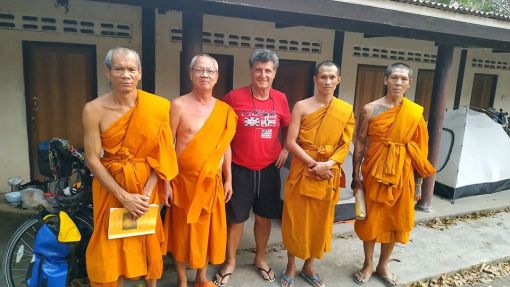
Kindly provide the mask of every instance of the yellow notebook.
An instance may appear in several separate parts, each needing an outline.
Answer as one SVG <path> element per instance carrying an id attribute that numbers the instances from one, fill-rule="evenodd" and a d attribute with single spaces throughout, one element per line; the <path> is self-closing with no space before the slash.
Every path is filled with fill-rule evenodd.
<path id="1" fill-rule="evenodd" d="M 108 231 L 108 239 L 112 239 L 151 234 L 155 233 L 157 218 L 159 215 L 159 205 L 151 204 L 147 213 L 138 218 L 133 220 L 126 208 L 110 208 Z"/>

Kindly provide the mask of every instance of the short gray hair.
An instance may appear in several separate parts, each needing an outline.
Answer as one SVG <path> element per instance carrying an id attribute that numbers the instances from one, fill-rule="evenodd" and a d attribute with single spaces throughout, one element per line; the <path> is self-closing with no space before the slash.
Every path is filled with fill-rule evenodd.
<path id="1" fill-rule="evenodd" d="M 262 48 L 260 49 L 256 49 L 251 55 L 249 59 L 249 65 L 251 69 L 255 63 L 260 62 L 269 62 L 269 61 L 273 62 L 275 70 L 278 68 L 279 64 L 279 60 L 276 54 L 271 50 L 266 48 Z"/>
<path id="2" fill-rule="evenodd" d="M 404 63 L 399 62 L 387 66 L 384 73 L 384 76 L 388 78 L 392 75 L 393 71 L 395 68 L 408 70 L 408 76 L 412 81 L 413 75 L 413 71 L 410 67 L 410 66 Z"/>
<path id="3" fill-rule="evenodd" d="M 121 54 L 131 54 L 135 57 L 139 70 L 141 67 L 141 63 L 139 55 L 136 51 L 128 48 L 122 47 L 116 47 L 109 50 L 105 58 L 105 66 L 109 69 L 113 68 L 112 67 L 112 61 L 113 55 L 118 53 Z"/>
<path id="4" fill-rule="evenodd" d="M 216 70 L 219 72 L 218 70 L 219 68 L 217 60 L 213 58 L 213 57 L 208 54 L 202 53 L 203 54 L 198 54 L 192 58 L 191 62 L 190 60 L 189 69 L 191 70 L 195 65 L 197 61 L 200 57 L 205 57 L 210 59 L 214 62 Z"/>

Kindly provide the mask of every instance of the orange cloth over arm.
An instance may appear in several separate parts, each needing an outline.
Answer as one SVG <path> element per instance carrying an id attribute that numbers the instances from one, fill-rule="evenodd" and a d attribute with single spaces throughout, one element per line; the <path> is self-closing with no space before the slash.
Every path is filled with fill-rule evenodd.
<path id="1" fill-rule="evenodd" d="M 308 166 L 295 157 L 292 158 L 289 174 L 285 185 L 284 206 L 282 218 L 282 236 L 285 247 L 292 254 L 302 259 L 315 258 L 321 259 L 324 253 L 330 250 L 334 209 L 339 197 L 338 189 L 340 184 L 341 173 L 340 164 L 345 159 L 352 136 L 354 125 L 354 120 L 352 112 L 352 106 L 334 97 L 329 106 L 324 107 L 302 117 L 298 140 L 299 145 L 314 159 L 320 161 L 325 161 L 332 159 L 339 163 L 332 170 L 335 176 L 329 180 L 318 180 L 308 173 Z"/>
<path id="2" fill-rule="evenodd" d="M 169 100 L 138 90 L 137 104 L 133 109 L 126 113 L 117 120 L 107 129 L 101 133 L 101 138 L 104 155 L 101 161 L 116 181 L 120 185 L 128 192 L 142 194 L 144 186 L 153 170 L 163 179 L 172 179 L 177 174 L 177 165 L 172 147 L 168 148 L 167 144 L 172 142 L 171 133 L 163 132 L 169 130 Z M 123 207 L 121 203 L 104 187 L 94 178 L 93 185 L 94 230 L 87 249 L 86 259 L 88 276 L 92 285 L 116 282 L 121 275 L 127 278 L 135 278 L 143 276 L 148 279 L 155 279 L 160 278 L 163 270 L 162 253 L 160 245 L 165 239 L 162 230 L 161 220 L 157 222 L 156 234 L 115 239 L 108 239 L 108 221 L 110 208 L 117 207 Z M 157 203 L 157 193 L 153 193 L 150 202 Z"/>
<path id="3" fill-rule="evenodd" d="M 168 237 L 167 247 L 177 262 L 188 262 L 191 268 L 203 268 L 207 262 L 207 258 L 214 264 L 218 264 L 224 261 L 226 245 L 226 225 L 225 202 L 221 170 L 220 164 L 224 153 L 231 141 L 235 133 L 237 117 L 234 111 L 226 104 L 217 100 L 215 106 L 209 117 L 178 157 L 179 173 L 172 183 L 174 195 L 174 201 L 172 207 L 168 208 L 164 222 L 165 231 Z"/>
<path id="4" fill-rule="evenodd" d="M 361 168 L 363 179 L 363 185 L 366 193 L 367 213 L 367 219 L 355 221 L 355 229 L 360 239 L 365 241 L 376 240 L 383 243 L 399 242 L 404 243 L 408 241 L 410 232 L 414 226 L 414 166 L 419 167 L 419 173 L 423 176 L 429 176 L 436 171 L 427 159 L 428 147 L 428 134 L 422 115 L 422 108 L 404 97 L 402 105 L 393 108 L 371 119 L 368 130 L 368 147 Z"/>

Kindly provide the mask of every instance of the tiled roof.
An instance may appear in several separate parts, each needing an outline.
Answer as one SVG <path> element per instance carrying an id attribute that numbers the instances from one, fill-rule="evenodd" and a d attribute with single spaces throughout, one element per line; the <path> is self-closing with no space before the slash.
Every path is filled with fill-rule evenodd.
<path id="1" fill-rule="evenodd" d="M 396 2 L 407 3 L 422 6 L 438 9 L 455 12 L 465 14 L 472 15 L 489 18 L 506 21 L 510 21 L 510 16 L 492 12 L 485 12 L 466 7 L 459 5 L 449 4 L 445 4 L 432 1 L 424 0 L 391 0 Z"/>

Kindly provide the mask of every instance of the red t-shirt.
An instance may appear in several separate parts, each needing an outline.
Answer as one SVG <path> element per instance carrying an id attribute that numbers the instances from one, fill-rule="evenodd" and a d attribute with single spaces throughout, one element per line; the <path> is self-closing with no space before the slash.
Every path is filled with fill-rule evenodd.
<path id="1" fill-rule="evenodd" d="M 287 99 L 285 94 L 273 89 L 270 90 L 270 96 L 265 100 L 259 100 L 252 96 L 250 86 L 232 90 L 221 99 L 231 106 L 235 111 L 238 117 L 236 133 L 231 143 L 232 153 L 232 161 L 236 164 L 252 170 L 259 170 L 264 168 L 276 161 L 281 150 L 281 145 L 279 139 L 279 131 L 280 127 L 285 127 L 289 125 L 291 117 L 289 110 Z"/>

